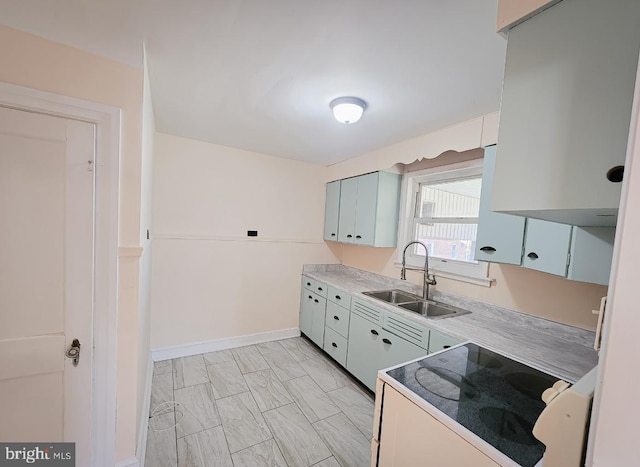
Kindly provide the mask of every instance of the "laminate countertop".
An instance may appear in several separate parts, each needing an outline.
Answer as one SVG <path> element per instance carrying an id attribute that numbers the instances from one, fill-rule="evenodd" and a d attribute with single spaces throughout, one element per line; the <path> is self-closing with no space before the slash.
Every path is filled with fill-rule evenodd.
<path id="1" fill-rule="evenodd" d="M 593 332 L 465 298 L 432 290 L 429 298 L 471 311 L 470 314 L 441 319 L 430 319 L 362 294 L 366 291 L 386 290 L 395 288 L 421 295 L 421 286 L 341 265 L 304 265 L 302 274 L 342 290 L 378 306 L 433 329 L 463 340 L 468 340 L 563 379 L 573 384 L 598 364 L 598 354 L 592 347 L 595 336 Z"/>

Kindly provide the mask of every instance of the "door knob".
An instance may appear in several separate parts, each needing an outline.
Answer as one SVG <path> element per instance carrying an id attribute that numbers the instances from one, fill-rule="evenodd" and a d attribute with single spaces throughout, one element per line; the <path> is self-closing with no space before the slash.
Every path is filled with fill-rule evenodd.
<path id="1" fill-rule="evenodd" d="M 80 353 L 80 349 L 81 345 L 78 339 L 74 339 L 71 345 L 67 350 L 65 353 L 65 356 L 72 359 L 72 362 L 74 366 L 78 365 Z"/>

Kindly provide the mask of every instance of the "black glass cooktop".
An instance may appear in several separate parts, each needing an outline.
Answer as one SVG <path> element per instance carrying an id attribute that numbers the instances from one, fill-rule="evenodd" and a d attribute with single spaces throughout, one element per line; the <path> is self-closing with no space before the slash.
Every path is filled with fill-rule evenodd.
<path id="1" fill-rule="evenodd" d="M 533 426 L 545 405 L 541 398 L 542 392 L 556 382 L 557 378 L 474 344 L 469 343 L 386 372 L 387 374 L 466 428 L 524 467 L 533 467 L 542 457 L 545 447 L 532 434 Z"/>

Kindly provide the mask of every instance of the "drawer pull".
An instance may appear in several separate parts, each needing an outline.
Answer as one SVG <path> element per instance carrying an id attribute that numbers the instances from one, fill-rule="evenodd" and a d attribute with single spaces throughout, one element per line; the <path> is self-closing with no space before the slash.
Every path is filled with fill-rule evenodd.
<path id="1" fill-rule="evenodd" d="M 447 349 L 451 347 L 450 345 L 445 345 L 444 344 L 443 349 Z"/>
<path id="2" fill-rule="evenodd" d="M 338 295 L 337 295 L 334 297 L 338 300 L 341 300 L 341 297 Z"/>
<path id="3" fill-rule="evenodd" d="M 480 247 L 480 251 L 482 251 L 488 253 L 493 253 L 497 250 L 493 247 L 489 246 L 485 246 L 481 248 Z"/>
<path id="4" fill-rule="evenodd" d="M 308 299 L 313 299 L 313 297 L 312 296 L 308 296 Z"/>
<path id="5" fill-rule="evenodd" d="M 349 235 L 348 233 L 347 238 L 352 238 L 353 237 L 350 233 Z"/>
<path id="6" fill-rule="evenodd" d="M 539 256 L 534 252 L 532 252 L 528 254 L 527 257 L 531 259 L 531 260 L 535 260 L 538 259 Z"/>
<path id="7" fill-rule="evenodd" d="M 339 321 L 339 317 L 335 315 L 333 316 L 334 320 Z"/>
<path id="8" fill-rule="evenodd" d="M 314 299 L 315 304 L 316 303 L 319 303 L 319 300 L 318 299 Z"/>
<path id="9" fill-rule="evenodd" d="M 332 345 L 335 349 L 336 348 L 338 347 L 336 343 L 334 343 L 336 342 L 332 343 Z"/>
<path id="10" fill-rule="evenodd" d="M 391 345 L 392 343 L 389 339 L 385 338 L 383 338 L 383 342 L 386 344 L 387 344 Z"/>
<path id="11" fill-rule="evenodd" d="M 318 287 L 318 290 L 321 291 L 323 290 L 322 287 Z"/>
<path id="12" fill-rule="evenodd" d="M 307 286 L 311 286 L 311 283 L 309 282 L 306 283 Z"/>
<path id="13" fill-rule="evenodd" d="M 377 335 L 379 334 L 376 330 L 372 329 L 371 332 L 373 335 Z"/>
<path id="14" fill-rule="evenodd" d="M 356 235 L 356 239 L 361 239 L 362 237 L 360 235 Z"/>
<path id="15" fill-rule="evenodd" d="M 336 236 L 336 233 L 331 233 L 331 236 L 334 237 Z"/>

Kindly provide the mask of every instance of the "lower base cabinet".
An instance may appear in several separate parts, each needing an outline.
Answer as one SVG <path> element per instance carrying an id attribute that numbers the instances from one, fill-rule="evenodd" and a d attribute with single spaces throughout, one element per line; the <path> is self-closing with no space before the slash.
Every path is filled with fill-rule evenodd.
<path id="1" fill-rule="evenodd" d="M 400 467 L 426 465 L 445 467 L 473 466 L 478 467 L 495 467 L 499 465 L 460 436 L 390 386 L 385 384 L 383 391 L 378 391 L 376 399 L 376 415 L 380 417 L 374 424 L 380 427 L 379 438 L 374 430 L 372 445 L 372 466 L 389 467 Z"/>
<path id="2" fill-rule="evenodd" d="M 324 341 L 325 321 L 326 299 L 308 290 L 303 288 L 301 297 L 300 320 L 300 330 L 318 346 L 323 347 Z"/>
<path id="3" fill-rule="evenodd" d="M 381 369 L 396 365 L 428 354 L 427 350 L 409 342 L 385 330 L 380 326 L 356 314 L 352 313 L 350 320 L 347 360 L 346 368 L 350 372 L 371 390 L 375 391 L 377 372 Z"/>

